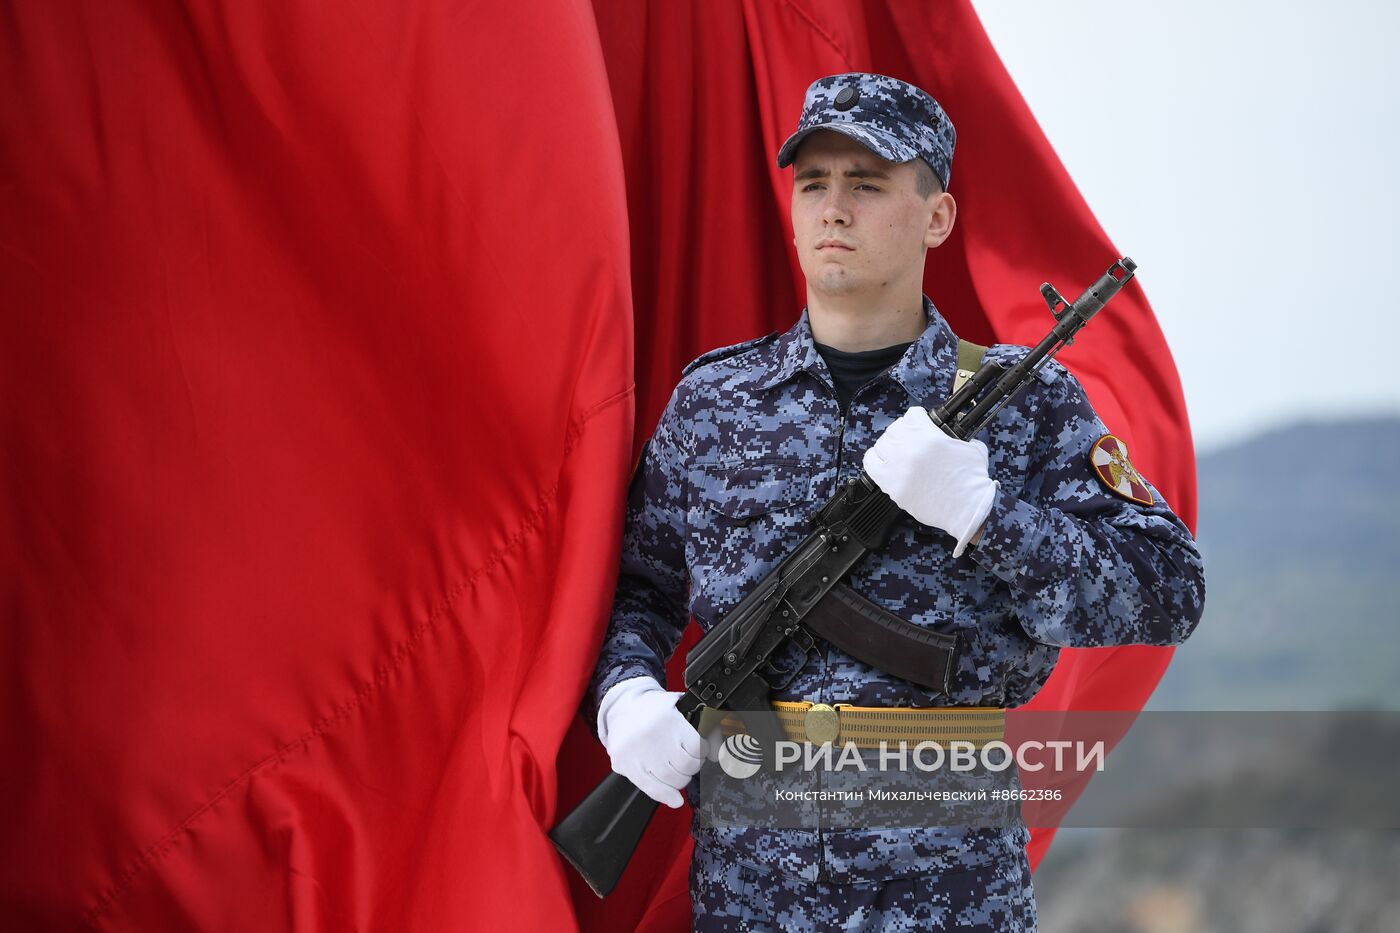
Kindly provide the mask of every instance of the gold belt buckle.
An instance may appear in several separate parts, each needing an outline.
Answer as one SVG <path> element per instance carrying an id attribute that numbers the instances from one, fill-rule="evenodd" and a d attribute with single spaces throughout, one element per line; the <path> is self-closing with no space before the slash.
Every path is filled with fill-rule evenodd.
<path id="1" fill-rule="evenodd" d="M 815 703 L 806 711 L 803 722 L 807 739 L 811 744 L 822 745 L 834 742 L 840 732 L 839 708 L 848 704 L 839 704 L 835 706 L 819 703 Z"/>

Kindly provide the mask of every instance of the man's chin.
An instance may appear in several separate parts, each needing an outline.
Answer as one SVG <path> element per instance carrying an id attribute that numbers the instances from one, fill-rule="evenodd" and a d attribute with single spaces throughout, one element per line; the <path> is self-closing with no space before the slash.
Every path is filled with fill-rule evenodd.
<path id="1" fill-rule="evenodd" d="M 848 274 L 843 270 L 824 270 L 824 274 L 818 275 L 814 281 L 814 291 L 826 297 L 837 298 L 846 298 L 858 294 L 862 291 L 862 283 L 855 277 Z"/>

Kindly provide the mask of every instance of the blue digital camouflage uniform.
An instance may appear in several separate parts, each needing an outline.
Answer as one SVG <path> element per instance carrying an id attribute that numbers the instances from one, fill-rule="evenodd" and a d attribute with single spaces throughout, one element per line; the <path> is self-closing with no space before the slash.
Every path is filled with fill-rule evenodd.
<path id="1" fill-rule="evenodd" d="M 991 476 L 1000 484 L 980 541 L 954 560 L 952 538 L 905 515 L 883 548 L 866 556 L 846 578 L 854 589 L 907 621 L 958 637 L 958 655 L 949 693 L 940 695 L 872 668 L 835 648 L 824 645 L 772 699 L 877 706 L 1019 706 L 1045 684 L 1060 647 L 1179 643 L 1194 629 L 1203 604 L 1203 568 L 1191 534 L 1146 481 L 1154 505 L 1141 504 L 1109 491 L 1090 464 L 1091 447 L 1107 432 L 1072 375 L 1054 361 L 978 435 L 989 447 Z M 603 694 L 622 680 L 647 674 L 665 683 L 664 667 L 691 615 L 706 631 L 812 530 L 811 513 L 861 470 L 863 453 L 911 404 L 933 409 L 949 397 L 956 364 L 956 337 L 927 297 L 928 327 L 897 364 L 856 392 L 844 416 L 804 312 L 790 331 L 709 353 L 687 366 L 643 454 L 629 493 L 619 576 L 610 624 L 583 708 L 592 727 Z M 1035 921 L 1023 827 L 850 830 L 739 828 L 704 825 L 697 812 L 691 882 L 697 929 L 838 928 L 1034 930 Z M 924 157 L 946 185 L 953 143 L 951 122 L 928 94 L 884 76 L 845 75 L 817 81 L 809 91 L 799 130 L 779 154 L 785 166 L 807 132 L 824 127 L 844 131 L 892 161 Z M 1009 366 L 1026 348 L 998 345 L 985 357 Z M 850 126 L 836 126 L 837 114 L 853 114 Z"/>
<path id="2" fill-rule="evenodd" d="M 1203 603 L 1203 568 L 1193 538 L 1154 488 L 1150 507 L 1111 493 L 1094 473 L 1088 451 L 1107 432 L 1073 376 L 1054 361 L 978 435 L 988 444 L 991 474 L 1000 484 L 981 539 L 955 560 L 952 537 L 905 516 L 884 548 L 866 556 L 846 578 L 852 588 L 908 621 L 959 637 L 959 655 L 949 695 L 940 695 L 872 668 L 833 647 L 813 655 L 779 699 L 872 706 L 1018 706 L 1029 700 L 1049 677 L 1059 647 L 1180 643 L 1194 629 Z M 584 713 L 592 724 L 602 695 L 616 683 L 645 674 L 665 683 L 664 669 L 691 614 L 706 631 L 810 531 L 814 509 L 861 469 L 863 452 L 911 405 L 934 408 L 950 396 L 957 340 L 932 302 L 924 298 L 929 326 L 895 366 L 856 393 L 844 418 L 804 313 L 788 333 L 709 353 L 687 367 L 648 444 L 630 490 L 619 578 L 612 615 Z M 990 865 L 1024 865 L 1024 828 L 871 831 L 729 830 L 696 825 L 697 873 L 712 865 L 744 866 L 780 882 L 875 882 L 918 875 L 965 887 Z M 1002 911 L 1030 912 L 1029 873 L 1013 872 L 1021 898 L 1001 892 Z M 985 358 L 1010 366 L 1026 349 L 996 344 Z M 990 920 L 985 929 L 1019 928 Z"/>

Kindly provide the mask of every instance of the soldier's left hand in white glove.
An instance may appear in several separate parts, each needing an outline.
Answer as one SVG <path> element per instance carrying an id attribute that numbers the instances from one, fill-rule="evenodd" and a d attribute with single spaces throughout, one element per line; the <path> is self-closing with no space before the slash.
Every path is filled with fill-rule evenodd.
<path id="1" fill-rule="evenodd" d="M 888 427 L 864 456 L 864 470 L 893 501 L 920 522 L 943 530 L 956 538 L 955 556 L 960 556 L 982 527 L 993 504 L 998 483 L 989 476 L 988 448 L 980 441 L 963 441 L 950 437 L 937 427 L 923 409 L 914 406 Z"/>

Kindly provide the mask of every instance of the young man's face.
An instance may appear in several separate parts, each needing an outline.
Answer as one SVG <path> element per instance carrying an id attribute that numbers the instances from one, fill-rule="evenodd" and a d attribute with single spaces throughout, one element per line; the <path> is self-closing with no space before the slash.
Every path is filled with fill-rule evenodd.
<path id="1" fill-rule="evenodd" d="M 846 135 L 826 130 L 815 132 L 801 144 L 794 162 L 794 185 L 791 212 L 798 257 L 810 290 L 829 297 L 864 298 L 873 302 L 907 293 L 911 281 L 921 283 L 925 248 L 940 244 L 947 234 L 930 228 L 941 194 L 924 198 L 919 195 L 915 162 L 895 163 L 885 160 Z"/>

